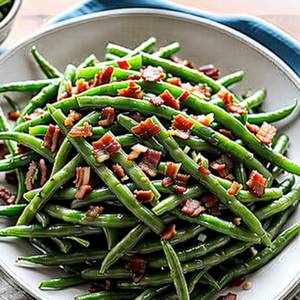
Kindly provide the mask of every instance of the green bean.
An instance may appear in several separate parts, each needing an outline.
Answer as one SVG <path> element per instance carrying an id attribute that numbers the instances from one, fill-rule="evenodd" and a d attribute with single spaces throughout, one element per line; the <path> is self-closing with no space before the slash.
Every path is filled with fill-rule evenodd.
<path id="1" fill-rule="evenodd" d="M 85 212 L 83 212 L 66 208 L 59 205 L 55 205 L 50 203 L 47 203 L 44 208 L 47 213 L 51 216 L 58 219 L 75 224 L 85 225 L 94 227 L 98 227 L 123 228 L 132 227 L 138 224 L 138 220 L 129 214 L 105 214 L 103 213 L 96 217 L 88 217 Z"/>
<path id="2" fill-rule="evenodd" d="M 161 128 L 161 132 L 156 135 L 157 139 L 164 145 L 174 160 L 182 163 L 182 166 L 185 171 L 200 180 L 201 184 L 217 196 L 219 200 L 227 206 L 228 206 L 231 211 L 236 214 L 242 218 L 244 223 L 249 227 L 251 231 L 255 233 L 261 238 L 263 243 L 267 245 L 271 245 L 271 242 L 267 234 L 261 225 L 259 221 L 251 211 L 238 201 L 236 197 L 230 195 L 221 187 L 219 182 L 214 178 L 216 177 L 211 174 L 208 176 L 201 172 L 199 172 L 199 165 L 196 163 L 184 153 L 176 142 L 172 137 L 168 135 L 166 131 L 162 125 L 155 116 L 151 118 L 152 122 L 157 125 Z"/>
<path id="3" fill-rule="evenodd" d="M 139 45 L 133 50 L 128 53 L 125 57 L 131 57 L 136 55 L 142 51 L 147 52 L 152 48 L 152 46 L 156 44 L 157 42 L 156 38 L 154 37 L 150 37 L 149 39 L 143 42 Z"/>
<path id="4" fill-rule="evenodd" d="M 238 183 L 242 184 L 243 189 L 245 189 L 247 188 L 246 183 L 248 181 L 247 174 L 244 164 L 235 160 L 234 163 L 234 171 L 235 179 Z"/>
<path id="5" fill-rule="evenodd" d="M 169 58 L 174 54 L 180 50 L 180 44 L 177 42 L 175 42 L 163 47 L 158 48 L 160 49 L 152 53 L 152 55 L 163 58 Z"/>
<path id="6" fill-rule="evenodd" d="M 120 299 L 124 300 L 129 299 L 131 299 L 136 296 L 136 293 L 132 292 L 127 292 L 121 291 L 123 292 L 113 291 L 102 291 L 98 292 L 90 293 L 88 294 L 75 297 L 75 300 L 95 300 L 99 299 L 104 300 L 112 300 L 116 299 L 116 300 Z"/>
<path id="7" fill-rule="evenodd" d="M 15 112 L 19 112 L 21 110 L 19 104 L 10 97 L 4 94 L 2 95 L 4 99 L 5 98 L 8 103 L 13 110 Z"/>
<path id="8" fill-rule="evenodd" d="M 85 226 L 69 224 L 64 224 L 52 225 L 44 229 L 41 225 L 33 224 L 31 225 L 19 225 L 7 227 L 0 230 L 0 236 L 9 236 L 26 237 L 31 238 L 50 237 L 54 237 L 77 236 L 93 234 L 101 234 L 103 229 L 89 226 Z"/>
<path id="9" fill-rule="evenodd" d="M 57 97 L 57 101 L 59 101 L 64 94 L 68 92 L 67 91 L 66 83 L 69 82 L 72 84 L 74 83 L 76 74 L 76 68 L 74 65 L 70 64 L 68 64 L 63 75 L 63 77 L 58 88 Z"/>
<path id="10" fill-rule="evenodd" d="M 124 60 L 126 59 L 127 62 L 130 66 L 130 70 L 140 70 L 140 69 L 142 65 L 142 59 L 140 54 L 137 54 L 137 55 L 130 57 L 126 58 L 125 57 L 120 60 Z M 118 69 L 119 65 L 120 59 L 116 59 L 118 60 L 104 61 L 100 63 L 99 62 L 99 66 L 110 66 L 117 67 Z"/>
<path id="11" fill-rule="evenodd" d="M 3 216 L 9 216 L 7 217 L 15 216 L 19 216 L 23 210 L 25 208 L 26 204 L 12 204 L 10 205 L 0 205 L 0 215 Z"/>
<path id="12" fill-rule="evenodd" d="M 190 299 L 186 281 L 180 261 L 177 255 L 177 254 L 169 241 L 164 239 L 161 239 L 162 247 L 166 256 L 168 264 L 170 269 L 170 273 L 174 283 L 177 294 L 179 299 Z"/>
<path id="13" fill-rule="evenodd" d="M 164 292 L 171 287 L 169 286 L 171 285 L 164 285 L 166 286 L 158 287 L 153 287 L 149 288 L 133 300 L 146 300 L 155 299 L 152 297 L 154 297 Z"/>
<path id="14" fill-rule="evenodd" d="M 52 110 L 51 112 L 52 116 L 69 139 L 73 145 L 84 158 L 87 163 L 93 168 L 96 173 L 115 194 L 118 199 L 123 203 L 125 207 L 131 211 L 136 217 L 147 225 L 155 232 L 158 234 L 162 233 L 166 225 L 158 218 L 147 208 L 140 203 L 135 200 L 134 196 L 128 188 L 124 185 L 120 183 L 111 170 L 107 168 L 104 164 L 99 164 L 96 159 L 91 153 L 93 150 L 92 146 L 87 143 L 83 138 L 73 138 L 69 135 L 67 130 L 64 126 L 62 119 L 64 118 L 60 110 Z"/>
<path id="15" fill-rule="evenodd" d="M 85 58 L 85 59 L 82 63 L 77 66 L 77 71 L 78 73 L 81 69 L 86 68 L 87 68 L 94 65 L 96 61 L 98 61 L 97 57 L 93 54 L 90 54 L 89 56 Z"/>
<path id="16" fill-rule="evenodd" d="M 245 72 L 242 70 L 240 70 L 224 76 L 218 79 L 217 78 L 217 82 L 221 85 L 226 87 L 233 84 L 238 82 L 242 80 L 244 78 Z"/>
<path id="17" fill-rule="evenodd" d="M 7 140 L 13 140 L 25 146 L 30 148 L 40 155 L 45 158 L 50 162 L 53 162 L 54 157 L 53 159 L 54 154 L 47 148 L 42 147 L 43 140 L 34 137 L 28 134 L 19 132 L 15 132 L 11 131 L 12 132 L 0 132 L 0 139 Z"/>
<path id="18" fill-rule="evenodd" d="M 239 104 L 247 109 L 250 109 L 261 104 L 264 100 L 266 96 L 266 88 L 259 90 L 254 93 L 248 97 L 244 100 L 239 103 Z"/>
<path id="19" fill-rule="evenodd" d="M 105 56 L 105 61 L 110 61 L 120 59 L 118 60 L 122 59 L 118 56 L 110 53 L 106 53 Z"/>
<path id="20" fill-rule="evenodd" d="M 119 236 L 119 233 L 117 229 L 108 227 L 104 227 L 103 230 L 105 234 L 107 243 L 107 247 L 109 251 L 110 250 L 118 243 Z"/>
<path id="21" fill-rule="evenodd" d="M 7 171 L 26 166 L 28 166 L 31 161 L 37 158 L 37 154 L 36 153 L 32 151 L 30 151 L 20 154 L 8 158 L 2 159 L 0 161 L 0 171 Z"/>
<path id="22" fill-rule="evenodd" d="M 68 277 L 52 279 L 50 280 L 42 281 L 39 287 L 39 289 L 43 290 L 48 289 L 63 289 L 71 286 L 75 286 L 86 282 L 86 280 L 79 276 L 68 276 Z"/>
<path id="23" fill-rule="evenodd" d="M 72 245 L 69 241 L 65 239 L 61 239 L 60 237 L 51 237 L 51 238 L 57 246 L 59 250 L 63 253 L 68 253 L 72 246 Z"/>
<path id="24" fill-rule="evenodd" d="M 252 203 L 253 201 L 255 202 L 268 201 L 272 200 L 277 199 L 283 196 L 283 192 L 281 188 L 277 187 L 279 188 L 273 187 L 275 188 L 266 188 L 263 196 L 262 197 L 258 197 L 252 194 L 248 191 L 242 190 L 238 191 L 236 197 L 243 203 Z"/>
<path id="25" fill-rule="evenodd" d="M 34 45 L 31 49 L 31 52 L 39 65 L 44 73 L 48 78 L 54 78 L 61 77 L 64 75 L 61 73 L 44 58 L 38 51 Z"/>
<path id="26" fill-rule="evenodd" d="M 47 180 L 43 187 L 34 197 L 23 212 L 17 221 L 17 225 L 28 225 L 33 218 L 36 212 L 43 207 L 55 192 L 57 190 L 66 182 L 73 176 L 76 167 L 83 161 L 80 155 L 76 155 L 67 165 Z"/>

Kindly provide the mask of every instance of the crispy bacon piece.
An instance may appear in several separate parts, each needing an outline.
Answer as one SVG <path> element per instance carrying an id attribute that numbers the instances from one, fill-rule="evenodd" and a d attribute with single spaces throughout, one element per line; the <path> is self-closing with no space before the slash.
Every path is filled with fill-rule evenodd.
<path id="1" fill-rule="evenodd" d="M 65 126 L 73 126 L 75 121 L 76 122 L 79 121 L 83 116 L 83 115 L 75 110 L 70 110 L 68 115 L 64 123 Z"/>
<path id="2" fill-rule="evenodd" d="M 27 173 L 26 176 L 25 182 L 27 191 L 33 190 L 34 188 L 32 181 L 33 179 L 34 174 L 36 170 L 37 168 L 38 170 L 38 163 L 33 161 L 29 164 L 29 168 Z"/>
<path id="3" fill-rule="evenodd" d="M 247 114 L 248 112 L 246 108 L 236 103 L 234 103 L 232 94 L 226 91 L 224 93 L 223 91 L 218 93 L 219 98 L 222 99 L 223 102 L 226 107 L 229 111 L 234 112 L 240 114 Z"/>
<path id="4" fill-rule="evenodd" d="M 220 70 L 213 65 L 211 64 L 206 64 L 208 65 L 204 65 L 199 68 L 199 71 L 204 73 L 206 75 L 214 79 L 217 79 L 220 75 Z"/>
<path id="5" fill-rule="evenodd" d="M 26 115 L 22 118 L 24 118 L 24 120 L 32 120 L 44 114 L 44 110 L 40 108 L 36 108 L 33 113 L 29 114 L 30 115 Z"/>
<path id="6" fill-rule="evenodd" d="M 76 193 L 75 198 L 80 200 L 84 199 L 86 193 L 92 191 L 92 187 L 89 185 L 90 179 L 91 168 L 89 167 L 77 167 L 76 170 L 76 178 L 74 182 L 75 183 L 75 187 L 79 188 L 78 192 Z"/>
<path id="7" fill-rule="evenodd" d="M 90 209 L 87 211 L 86 216 L 89 217 L 95 218 L 101 214 L 103 212 L 104 208 L 105 207 L 94 206 L 90 206 Z"/>
<path id="8" fill-rule="evenodd" d="M 181 103 L 185 101 L 190 95 L 190 92 L 189 91 L 185 91 L 178 97 L 178 101 Z"/>
<path id="9" fill-rule="evenodd" d="M 200 165 L 198 171 L 204 174 L 205 175 L 210 175 L 210 171 L 207 169 L 205 167 L 202 161 L 198 164 Z"/>
<path id="10" fill-rule="evenodd" d="M 181 79 L 177 77 L 171 77 L 173 78 L 168 78 L 167 81 L 168 83 L 181 87 Z"/>
<path id="11" fill-rule="evenodd" d="M 112 74 L 114 70 L 114 67 L 112 66 L 108 66 L 101 71 L 96 74 L 94 80 L 93 85 L 94 87 L 97 86 L 104 84 L 106 84 L 110 83 Z"/>
<path id="12" fill-rule="evenodd" d="M 258 132 L 260 128 L 259 126 L 255 124 L 251 124 L 248 122 L 246 122 L 246 126 L 250 131 L 254 133 L 258 133 Z"/>
<path id="13" fill-rule="evenodd" d="M 76 87 L 73 93 L 74 94 L 79 94 L 89 89 L 90 89 L 89 83 L 82 78 L 82 79 L 77 80 L 76 83 Z"/>
<path id="14" fill-rule="evenodd" d="M 200 97 L 204 97 L 205 99 L 209 99 L 211 98 L 212 88 L 210 87 L 206 84 L 199 84 L 193 87 L 193 93 L 199 95 Z"/>
<path id="15" fill-rule="evenodd" d="M 106 283 L 105 287 L 105 291 L 111 291 L 114 285 L 115 285 L 115 281 L 110 279 L 106 279 L 105 282 Z"/>
<path id="16" fill-rule="evenodd" d="M 201 213 L 205 211 L 205 208 L 202 206 L 200 201 L 195 200 L 191 198 L 186 199 L 188 200 L 183 201 L 182 206 L 182 207 L 181 211 L 189 215 L 196 216 L 197 216 Z"/>
<path id="17" fill-rule="evenodd" d="M 234 166 L 233 162 L 229 156 L 230 155 L 225 154 L 221 154 L 221 156 L 214 161 L 210 163 L 210 167 L 213 169 L 217 170 L 219 174 L 222 178 L 231 179 L 234 177 L 229 175 L 231 175 L 230 171 L 233 167 Z"/>
<path id="18" fill-rule="evenodd" d="M 235 181 L 234 181 L 231 186 L 228 190 L 227 193 L 232 196 L 236 194 L 241 187 L 242 189 L 242 185 Z"/>
<path id="19" fill-rule="evenodd" d="M 90 288 L 89 286 L 88 290 L 90 293 L 95 293 L 103 290 L 103 287 L 99 284 L 91 283 Z"/>
<path id="20" fill-rule="evenodd" d="M 7 183 L 13 185 L 17 185 L 18 183 L 18 182 L 15 170 L 11 171 L 5 173 L 5 177 L 4 178 Z"/>
<path id="21" fill-rule="evenodd" d="M 165 178 L 166 177 L 168 177 L 174 180 L 177 176 L 180 168 L 181 167 L 181 163 L 176 163 L 178 164 L 171 162 L 169 163 L 168 163 L 164 171 Z"/>
<path id="22" fill-rule="evenodd" d="M 52 125 L 49 125 L 48 129 L 44 138 L 44 140 L 42 146 L 49 149 L 54 153 L 56 151 L 58 143 L 59 143 L 59 139 L 61 135 L 62 134 L 61 129 L 56 126 Z"/>
<path id="23" fill-rule="evenodd" d="M 217 197 L 214 194 L 209 193 L 205 194 L 202 198 L 203 199 L 201 199 L 204 204 L 206 208 L 212 208 L 216 206 L 216 205 L 219 201 Z"/>
<path id="24" fill-rule="evenodd" d="M 151 98 L 149 101 L 153 106 L 157 108 L 158 107 L 160 107 L 163 103 L 164 105 L 164 100 L 158 96 L 158 97 Z"/>
<path id="25" fill-rule="evenodd" d="M 120 89 L 118 90 L 118 94 L 121 96 L 134 98 L 138 99 L 142 99 L 144 95 L 144 93 L 140 86 L 135 83 L 136 82 L 130 81 L 129 86 L 126 88 Z"/>
<path id="26" fill-rule="evenodd" d="M 145 82 L 157 82 L 162 79 L 166 77 L 166 74 L 164 73 L 162 68 L 160 67 L 147 66 L 144 70 L 143 68 L 141 75 Z"/>
<path id="27" fill-rule="evenodd" d="M 117 61 L 117 65 L 118 63 L 119 68 L 123 69 L 128 70 L 132 67 L 131 66 L 128 62 L 129 61 L 123 60 L 121 61 Z"/>
<path id="28" fill-rule="evenodd" d="M 141 161 L 138 165 L 144 172 L 153 177 L 156 176 L 157 172 L 157 167 L 159 163 L 162 153 L 158 151 L 152 149 L 148 149 L 146 150 L 148 151 L 144 152 L 143 157 Z"/>
<path id="29" fill-rule="evenodd" d="M 233 293 L 229 292 L 228 293 L 227 295 L 222 295 L 217 298 L 217 300 L 235 300 L 237 299 L 237 295 Z"/>
<path id="30" fill-rule="evenodd" d="M 185 193 L 184 192 L 186 191 L 187 187 L 188 180 L 190 176 L 190 175 L 181 174 L 177 174 L 177 175 L 174 181 L 174 188 L 173 190 L 175 194 Z"/>
<path id="31" fill-rule="evenodd" d="M 39 169 L 41 174 L 40 179 L 40 185 L 43 186 L 47 179 L 48 170 L 48 167 L 47 167 L 44 159 L 40 159 L 39 164 Z"/>
<path id="32" fill-rule="evenodd" d="M 0 159 L 3 159 L 5 156 L 6 155 L 10 153 L 9 149 L 7 148 L 6 144 L 2 143 L 0 145 Z"/>
<path id="33" fill-rule="evenodd" d="M 27 152 L 31 150 L 30 148 L 23 145 L 19 145 L 18 148 L 18 154 L 21 154 Z"/>
<path id="34" fill-rule="evenodd" d="M 5 188 L 0 188 L 0 199 L 4 201 L 7 204 L 14 204 L 16 200 L 17 196 L 16 194 L 11 192 Z"/>
<path id="35" fill-rule="evenodd" d="M 128 80 L 139 80 L 141 77 L 141 75 L 135 74 L 131 75 L 130 75 L 125 79 Z"/>
<path id="36" fill-rule="evenodd" d="M 167 131 L 168 135 L 175 135 L 182 139 L 188 139 L 190 136 L 192 127 L 194 126 L 194 123 L 188 120 L 182 116 L 180 115 L 174 117 L 175 122 L 172 125 L 172 129 L 174 130 L 169 130 Z"/>
<path id="37" fill-rule="evenodd" d="M 258 132 L 257 132 L 256 136 L 259 140 L 265 144 L 270 144 L 275 136 L 277 132 L 277 129 L 273 126 L 270 124 L 266 122 L 263 122 Z"/>
<path id="38" fill-rule="evenodd" d="M 85 121 L 84 126 L 80 127 L 73 127 L 69 133 L 70 136 L 75 137 L 91 137 L 93 134 L 92 129 L 92 125 L 91 125 L 86 122 Z"/>
<path id="39" fill-rule="evenodd" d="M 20 111 L 10 111 L 12 112 L 8 112 L 8 119 L 12 121 L 16 121 L 20 115 L 21 114 Z"/>
<path id="40" fill-rule="evenodd" d="M 171 58 L 171 62 L 172 61 L 179 64 L 183 65 L 190 68 L 195 69 L 195 67 L 191 61 L 186 60 L 182 60 L 180 59 L 176 56 L 172 56 Z"/>
<path id="41" fill-rule="evenodd" d="M 224 129 L 220 129 L 219 131 L 226 136 L 233 140 L 234 140 L 234 136 L 233 136 L 231 131 Z"/>
<path id="42" fill-rule="evenodd" d="M 161 132 L 161 128 L 157 125 L 154 124 L 151 119 L 149 119 L 149 118 L 144 121 L 140 122 L 140 124 L 132 128 L 133 132 L 140 136 L 141 139 L 145 141 L 150 139 L 152 137 Z"/>
<path id="43" fill-rule="evenodd" d="M 127 160 L 131 161 L 138 157 L 140 153 L 145 153 L 148 149 L 149 148 L 140 144 L 137 144 L 130 148 L 132 149 L 132 150 L 130 154 L 128 155 Z"/>
<path id="44" fill-rule="evenodd" d="M 108 159 L 115 154 L 121 149 L 121 145 L 114 139 L 112 137 L 109 133 L 106 133 L 103 137 L 96 142 L 93 143 L 94 151 L 92 151 L 92 154 L 96 157 L 98 162 L 101 163 L 106 160 Z"/>
<path id="45" fill-rule="evenodd" d="M 147 264 L 148 261 L 145 258 L 133 256 L 132 258 L 131 256 L 131 261 L 124 267 L 128 270 L 131 270 L 133 274 L 133 281 L 136 283 L 138 283 L 143 277 L 145 273 Z"/>
<path id="46" fill-rule="evenodd" d="M 159 95 L 159 96 L 164 102 L 163 104 L 167 106 L 169 106 L 177 110 L 181 109 L 180 108 L 180 104 L 179 100 L 175 99 L 171 93 L 167 90 L 164 91 L 164 92 Z"/>
<path id="47" fill-rule="evenodd" d="M 129 117 L 136 121 L 136 122 L 140 122 L 144 120 L 144 117 L 138 112 L 130 112 Z"/>
<path id="48" fill-rule="evenodd" d="M 176 226 L 175 224 L 168 224 L 166 228 L 162 235 L 163 240 L 164 239 L 169 239 L 167 240 L 171 239 L 177 235 L 177 231 L 175 230 Z"/>
<path id="49" fill-rule="evenodd" d="M 102 110 L 101 118 L 98 122 L 98 126 L 99 125 L 103 127 L 107 127 L 113 124 L 113 123 L 115 119 L 115 112 L 114 108 L 110 107 L 107 107 Z"/>
<path id="50" fill-rule="evenodd" d="M 255 170 L 254 170 L 250 173 L 249 178 L 249 179 L 246 183 L 247 187 L 248 186 L 250 193 L 254 195 L 259 198 L 261 198 L 264 194 L 266 186 L 267 179 L 263 177 L 260 173 Z"/>
<path id="51" fill-rule="evenodd" d="M 124 170 L 121 165 L 117 164 L 112 166 L 113 170 L 117 175 L 117 176 L 121 178 L 125 177 L 125 173 Z"/>
<path id="52" fill-rule="evenodd" d="M 87 192 L 88 193 L 92 191 L 92 187 L 89 185 L 83 185 L 81 186 L 80 187 L 75 196 L 75 198 L 79 200 L 83 200 Z"/>
<path id="53" fill-rule="evenodd" d="M 135 191 L 135 196 L 136 200 L 137 200 L 142 203 L 147 202 L 149 202 L 153 201 L 154 197 L 152 192 L 151 190 L 147 191 L 142 190 L 140 191 Z"/>
<path id="54" fill-rule="evenodd" d="M 194 119 L 200 123 L 205 126 L 209 126 L 214 120 L 214 114 L 212 113 L 208 113 L 210 114 L 204 115 L 204 114 L 196 116 L 192 116 L 193 118 Z"/>
<path id="55" fill-rule="evenodd" d="M 244 276 L 242 276 L 232 281 L 228 284 L 230 287 L 236 287 L 240 286 L 244 281 L 245 283 L 246 277 Z"/>

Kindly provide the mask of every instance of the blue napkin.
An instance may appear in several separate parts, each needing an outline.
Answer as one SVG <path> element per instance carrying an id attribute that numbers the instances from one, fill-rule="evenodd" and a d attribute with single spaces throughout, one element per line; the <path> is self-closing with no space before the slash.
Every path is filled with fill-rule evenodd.
<path id="1" fill-rule="evenodd" d="M 257 18 L 250 16 L 223 16 L 212 14 L 199 10 L 193 9 L 165 0 L 86 0 L 73 9 L 59 16 L 52 21 L 54 22 L 58 22 L 79 16 L 107 10 L 125 8 L 150 8 L 167 9 L 175 11 L 182 12 L 192 15 L 197 16 L 221 23 L 239 31 L 251 37 L 272 51 L 290 66 L 299 77 L 300 75 L 300 44 L 290 36 L 285 33 L 281 30 L 274 26 Z"/>

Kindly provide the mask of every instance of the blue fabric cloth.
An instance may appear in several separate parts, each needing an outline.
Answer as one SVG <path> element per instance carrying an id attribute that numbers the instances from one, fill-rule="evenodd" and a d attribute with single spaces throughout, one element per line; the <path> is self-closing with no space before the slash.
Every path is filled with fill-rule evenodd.
<path id="1" fill-rule="evenodd" d="M 221 23 L 239 31 L 254 39 L 272 51 L 290 66 L 299 77 L 300 75 L 300 44 L 290 36 L 278 28 L 262 20 L 255 17 L 243 15 L 239 16 L 223 16 L 209 13 L 199 10 L 193 9 L 165 0 L 86 0 L 73 9 L 59 16 L 52 21 L 57 22 L 88 14 L 107 10 L 125 8 L 152 8 L 167 9 L 197 16 Z"/>

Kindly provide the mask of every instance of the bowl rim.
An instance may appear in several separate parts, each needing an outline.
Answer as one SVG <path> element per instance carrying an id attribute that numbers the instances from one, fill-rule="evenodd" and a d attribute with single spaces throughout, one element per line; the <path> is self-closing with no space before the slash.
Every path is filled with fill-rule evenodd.
<path id="1" fill-rule="evenodd" d="M 23 0 L 13 0 L 13 3 L 11 8 L 8 13 L 4 18 L 2 22 L 0 22 L 0 28 L 2 29 L 10 25 L 10 24 L 13 20 L 17 14 L 20 9 L 20 8 L 22 4 Z"/>

